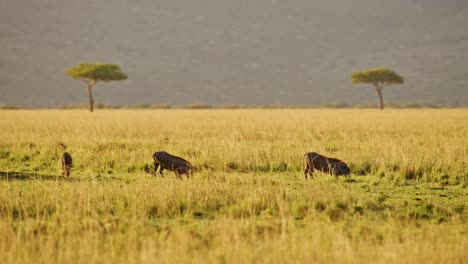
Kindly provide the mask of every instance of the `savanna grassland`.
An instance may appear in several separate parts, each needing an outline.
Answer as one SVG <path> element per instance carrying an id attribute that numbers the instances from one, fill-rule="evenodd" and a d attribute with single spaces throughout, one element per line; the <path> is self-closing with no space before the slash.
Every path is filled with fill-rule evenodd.
<path id="1" fill-rule="evenodd" d="M 92 113 L 82 110 L 28 110 L 0 111 L 0 263 L 295 263 L 468 263 L 468 111 L 464 109 L 420 109 L 408 110 L 332 109 L 251 110 L 102 110 Z M 333 177 L 320 173 L 306 182 L 302 170 L 303 153 L 313 151 L 342 159 L 348 163 L 352 172 L 351 177 Z M 180 181 L 171 172 L 165 171 L 165 178 L 147 173 L 152 167 L 151 154 L 158 150 L 163 150 L 187 158 L 197 169 L 193 178 Z M 61 153 L 60 142 L 64 143 L 74 159 L 72 177 L 60 176 L 59 163 Z"/>

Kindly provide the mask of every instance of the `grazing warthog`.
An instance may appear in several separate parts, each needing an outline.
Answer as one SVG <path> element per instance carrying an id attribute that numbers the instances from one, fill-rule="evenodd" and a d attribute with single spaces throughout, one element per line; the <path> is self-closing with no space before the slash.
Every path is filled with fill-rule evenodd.
<path id="1" fill-rule="evenodd" d="M 61 161 L 62 175 L 70 176 L 71 172 L 71 169 L 73 161 L 70 153 L 66 152 L 64 152 L 61 157 Z"/>
<path id="2" fill-rule="evenodd" d="M 314 152 L 304 154 L 304 172 L 306 180 L 309 173 L 313 179 L 313 175 L 314 169 L 324 172 L 329 173 L 336 176 L 342 175 L 346 176 L 350 174 L 350 170 L 345 162 L 335 158 L 329 158 Z"/>
<path id="3" fill-rule="evenodd" d="M 192 170 L 193 166 L 186 160 L 180 157 L 174 156 L 164 151 L 158 151 L 153 154 L 154 164 L 155 168 L 154 169 L 155 174 L 159 166 L 160 168 L 159 173 L 164 177 L 163 170 L 173 171 L 179 179 L 182 179 L 182 174 L 186 174 L 188 179 L 192 174 Z"/>

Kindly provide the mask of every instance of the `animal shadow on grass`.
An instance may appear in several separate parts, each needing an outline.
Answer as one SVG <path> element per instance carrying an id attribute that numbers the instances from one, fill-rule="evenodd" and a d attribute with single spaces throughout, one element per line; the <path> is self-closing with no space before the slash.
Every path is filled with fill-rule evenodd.
<path id="1" fill-rule="evenodd" d="M 6 172 L 0 171 L 0 180 L 14 181 L 15 180 L 19 181 L 38 180 L 64 181 L 67 182 L 77 182 L 82 181 L 78 178 L 64 177 L 65 176 L 59 175 L 45 175 L 36 173 L 22 172 Z"/>

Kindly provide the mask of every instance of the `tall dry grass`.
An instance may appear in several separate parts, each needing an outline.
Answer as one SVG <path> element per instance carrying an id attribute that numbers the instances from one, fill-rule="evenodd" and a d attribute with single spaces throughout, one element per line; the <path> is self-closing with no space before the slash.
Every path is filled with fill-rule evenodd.
<path id="1" fill-rule="evenodd" d="M 75 110 L 49 111 L 0 111 L 0 171 L 7 172 L 0 175 L 0 263 L 51 263 L 61 262 L 84 263 L 155 263 L 240 263 L 302 262 L 307 263 L 392 263 L 399 262 L 464 263 L 467 258 L 467 218 L 468 110 L 319 110 L 237 110 L 123 110 L 88 112 Z M 157 150 L 164 150 L 188 158 L 199 169 L 192 180 L 179 181 L 168 171 L 166 179 L 145 174 L 145 167 L 151 166 L 151 154 Z M 301 169 L 302 155 L 308 151 L 314 151 L 341 158 L 350 164 L 353 174 L 351 178 L 335 178 L 318 173 L 314 180 L 305 181 Z M 75 160 L 75 166 L 70 180 L 59 175 L 59 142 L 66 143 Z"/>
<path id="2" fill-rule="evenodd" d="M 2 136 L 0 142 L 4 158 L 0 161 L 4 170 L 15 170 L 19 164 L 22 170 L 45 173 L 56 173 L 57 142 L 65 142 L 76 158 L 76 173 L 90 175 L 95 173 L 108 174 L 139 172 L 143 166 L 151 164 L 151 154 L 156 150 L 165 150 L 192 159 L 200 170 L 254 172 L 297 172 L 301 170 L 303 154 L 308 151 L 314 151 L 346 160 L 356 174 L 377 174 L 391 178 L 406 178 L 432 182 L 446 180 L 453 184 L 458 184 L 467 176 L 468 136 L 468 110 L 393 110 L 380 112 L 373 110 L 315 110 L 207 110 L 101 111 L 91 114 L 81 111 L 1 111 Z"/>

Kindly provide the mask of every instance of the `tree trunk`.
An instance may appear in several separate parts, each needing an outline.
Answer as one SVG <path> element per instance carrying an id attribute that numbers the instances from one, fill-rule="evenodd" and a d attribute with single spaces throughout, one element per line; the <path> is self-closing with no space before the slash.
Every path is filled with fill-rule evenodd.
<path id="1" fill-rule="evenodd" d="M 92 89 L 95 83 L 94 81 L 89 81 L 87 86 L 89 98 L 89 108 L 90 112 L 93 112 L 94 108 L 94 102 L 92 93 Z"/>
<path id="2" fill-rule="evenodd" d="M 376 86 L 375 84 L 375 88 L 379 96 L 380 104 L 380 109 L 382 110 L 384 109 L 384 105 L 383 98 L 382 89 L 383 87 L 377 84 Z"/>

